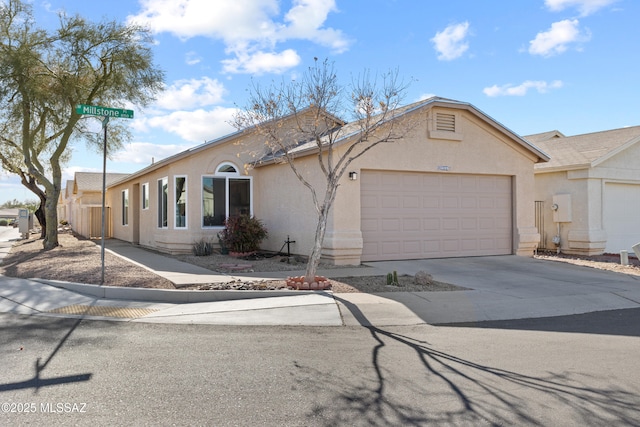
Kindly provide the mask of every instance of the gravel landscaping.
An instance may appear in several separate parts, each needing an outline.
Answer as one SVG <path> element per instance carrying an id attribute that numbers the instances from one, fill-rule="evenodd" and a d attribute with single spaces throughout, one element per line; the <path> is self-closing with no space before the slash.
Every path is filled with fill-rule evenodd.
<path id="1" fill-rule="evenodd" d="M 37 278 L 91 284 L 100 284 L 101 268 L 101 259 L 99 241 L 78 238 L 70 232 L 60 232 L 59 238 L 60 246 L 49 251 L 43 251 L 41 239 L 33 238 L 16 242 L 9 254 L 0 265 L 0 274 L 20 278 Z M 242 275 L 242 271 L 265 272 L 282 271 L 284 277 L 287 271 L 304 270 L 306 262 L 302 257 L 285 257 L 266 254 L 248 259 L 238 259 L 216 253 L 208 256 L 198 257 L 191 255 L 174 256 L 179 260 L 231 275 Z M 415 277 L 399 275 L 397 285 L 387 285 L 387 276 L 341 277 L 330 277 L 333 292 L 339 293 L 352 292 L 381 293 L 386 292 L 455 291 L 466 289 L 461 287 L 435 281 L 427 277 L 417 281 Z M 106 251 L 105 258 L 105 285 L 114 286 L 171 289 L 176 288 L 172 282 Z M 619 256 L 612 254 L 593 257 L 576 257 L 550 253 L 539 253 L 536 258 L 561 262 L 565 262 L 640 276 L 640 263 L 635 257 L 630 257 L 630 266 L 620 266 Z M 203 290 L 222 289 L 279 289 L 286 288 L 285 280 L 256 281 L 240 281 L 188 286 L 180 289 L 199 289 Z M 332 265 L 322 265 L 323 269 L 340 268 Z"/>

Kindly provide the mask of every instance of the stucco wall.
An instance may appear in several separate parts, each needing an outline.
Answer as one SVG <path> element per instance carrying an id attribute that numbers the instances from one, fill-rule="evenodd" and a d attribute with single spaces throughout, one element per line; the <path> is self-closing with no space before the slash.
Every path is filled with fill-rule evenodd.
<path id="1" fill-rule="evenodd" d="M 447 173 L 441 170 L 444 165 L 453 173 L 504 175 L 513 176 L 514 252 L 521 255 L 532 255 L 539 239 L 534 220 L 534 200 L 533 155 L 504 135 L 469 113 L 461 113 L 462 141 L 428 138 L 429 116 L 424 112 L 424 117 L 416 122 L 417 126 L 401 141 L 381 144 L 354 162 L 348 170 L 360 173 L 364 169 Z M 274 165 L 257 168 L 255 181 L 256 197 L 269 224 L 272 239 L 269 249 L 278 249 L 288 234 L 296 242 L 295 248 L 298 253 L 309 253 L 312 244 L 317 219 L 307 188 L 303 187 L 285 165 Z M 323 250 L 324 256 L 336 263 L 358 263 L 362 247 L 362 238 L 360 223 L 360 181 L 350 181 L 346 174 L 342 179 L 331 215 Z M 298 161 L 299 170 L 308 172 L 310 167 L 317 171 L 317 161 L 314 155 Z"/>
<path id="2" fill-rule="evenodd" d="M 637 160 L 640 156 L 640 145 L 637 144 L 599 163 L 594 167 L 567 171 L 545 172 L 538 171 L 535 175 L 536 200 L 544 201 L 544 222 L 548 248 L 556 250 L 557 246 L 552 244 L 551 239 L 558 234 L 558 223 L 554 222 L 551 207 L 553 203 L 553 196 L 559 194 L 569 194 L 571 198 L 571 222 L 560 222 L 560 243 L 559 248 L 562 253 L 581 255 L 594 255 L 604 253 L 607 237 L 604 225 L 603 206 L 605 182 L 616 182 L 640 184 L 640 173 L 638 169 Z"/>
<path id="3" fill-rule="evenodd" d="M 262 245 L 264 249 L 280 250 L 288 237 L 296 242 L 291 247 L 293 254 L 308 254 L 313 243 L 317 218 L 309 190 L 295 176 L 286 164 L 264 165 L 244 172 L 243 165 L 255 159 L 253 152 L 263 150 L 260 138 L 252 137 L 247 139 L 246 146 L 236 144 L 231 141 L 198 149 L 141 171 L 122 184 L 111 186 L 108 191 L 108 203 L 112 208 L 113 237 L 168 252 L 190 252 L 194 242 L 204 237 L 215 239 L 220 228 L 202 228 L 202 175 L 213 175 L 218 165 L 224 162 L 234 163 L 242 173 L 252 177 L 253 185 L 253 214 L 264 222 L 270 233 L 269 239 Z M 452 110 L 458 118 L 457 139 L 429 139 L 432 114 L 432 110 L 424 109 L 408 119 L 415 127 L 400 141 L 380 145 L 353 163 L 347 170 L 360 173 L 362 169 L 448 173 L 457 173 L 503 175 L 513 177 L 513 247 L 516 254 L 531 255 L 538 241 L 538 235 L 534 225 L 534 189 L 533 164 L 537 157 L 508 136 L 475 115 L 465 110 Z M 360 180 L 352 181 L 344 174 L 329 219 L 323 252 L 325 258 L 340 264 L 359 264 L 362 245 L 360 221 Z M 187 176 L 187 229 L 174 229 L 174 180 L 175 176 Z M 323 178 L 318 172 L 317 157 L 313 155 L 298 159 L 298 167 L 319 190 L 318 197 L 324 199 Z M 167 176 L 169 187 L 168 212 L 168 225 L 166 229 L 158 228 L 158 180 Z M 121 191 L 129 189 L 130 208 L 128 225 L 122 226 L 121 209 Z M 143 183 L 149 183 L 149 210 L 143 210 L 139 201 Z"/>

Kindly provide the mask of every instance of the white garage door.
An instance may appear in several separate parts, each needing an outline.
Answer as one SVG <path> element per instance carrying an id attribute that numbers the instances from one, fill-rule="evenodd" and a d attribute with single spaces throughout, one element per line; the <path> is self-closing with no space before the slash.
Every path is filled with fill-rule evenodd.
<path id="1" fill-rule="evenodd" d="M 363 237 L 363 261 L 512 254 L 512 227 L 511 176 L 485 176 L 454 174 L 394 172 L 384 171 L 361 171 L 361 225 Z"/>
<path id="2" fill-rule="evenodd" d="M 640 243 L 640 185 L 613 183 L 605 183 L 604 207 L 603 211 L 604 219 L 604 227 L 607 237 L 605 253 L 618 253 L 622 250 L 626 250 L 633 254 L 631 247 L 637 243 Z"/>

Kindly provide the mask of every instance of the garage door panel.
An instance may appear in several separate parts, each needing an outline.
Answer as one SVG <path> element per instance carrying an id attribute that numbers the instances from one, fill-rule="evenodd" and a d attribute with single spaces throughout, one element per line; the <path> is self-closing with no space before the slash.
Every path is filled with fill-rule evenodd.
<path id="1" fill-rule="evenodd" d="M 417 258 L 510 254 L 512 250 L 511 201 L 511 178 L 503 176 L 488 176 L 372 171 L 363 171 L 361 183 L 362 204 L 363 261 Z M 401 199 L 402 203 L 392 201 Z"/>
<path id="2" fill-rule="evenodd" d="M 419 231 L 421 230 L 420 225 L 421 222 L 419 218 L 407 218 L 403 220 L 403 231 L 408 232 L 406 231 L 412 232 Z"/>
<path id="3" fill-rule="evenodd" d="M 607 239 L 605 250 L 608 253 L 619 253 L 622 249 L 632 253 L 632 246 L 640 242 L 640 184 L 620 183 L 613 183 L 609 182 L 605 184 L 604 195 L 603 221 Z"/>
<path id="4" fill-rule="evenodd" d="M 383 219 L 381 225 L 381 231 L 386 232 L 399 232 L 400 230 L 400 221 L 397 219 Z"/>
<path id="5" fill-rule="evenodd" d="M 430 195 L 422 197 L 422 207 L 428 209 L 436 209 L 440 208 L 440 200 L 437 196 L 433 195 Z"/>

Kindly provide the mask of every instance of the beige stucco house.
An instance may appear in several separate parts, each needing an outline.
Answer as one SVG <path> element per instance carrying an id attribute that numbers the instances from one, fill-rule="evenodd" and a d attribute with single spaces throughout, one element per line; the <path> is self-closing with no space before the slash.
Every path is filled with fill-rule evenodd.
<path id="1" fill-rule="evenodd" d="M 73 180 L 68 180 L 65 190 L 62 191 L 58 202 L 58 219 L 67 221 L 77 233 L 88 238 L 94 238 L 101 237 L 102 233 L 102 193 L 103 177 L 101 173 L 83 172 L 76 172 Z M 106 173 L 106 185 L 108 185 L 115 181 L 125 178 L 129 174 L 117 173 Z M 106 235 L 111 236 L 110 225 L 110 221 L 106 221 Z M 110 215 L 108 212 L 108 203 L 106 215 Z"/>
<path id="2" fill-rule="evenodd" d="M 555 250 L 559 248 L 563 253 L 591 255 L 606 253 L 620 253 L 621 249 L 632 253 L 632 246 L 640 242 L 640 126 L 566 137 L 558 130 L 524 137 L 552 156 L 549 162 L 535 164 L 535 180 L 537 211 L 537 224 L 541 234 L 541 247 Z"/>
<path id="3" fill-rule="evenodd" d="M 532 255 L 540 240 L 534 218 L 534 165 L 550 159 L 544 152 L 468 103 L 438 98 L 431 98 L 407 107 L 395 119 L 400 127 L 405 120 L 416 124 L 401 140 L 378 146 L 353 163 L 350 172 L 343 177 L 329 220 L 322 251 L 325 260 L 338 264 L 357 264 L 362 261 L 509 254 Z M 203 238 L 215 240 L 226 216 L 247 212 L 262 220 L 270 232 L 262 247 L 268 250 L 279 251 L 287 239 L 296 242 L 290 247 L 293 253 L 308 254 L 312 245 L 317 218 L 308 189 L 299 182 L 288 165 L 269 161 L 256 163 L 256 153 L 263 143 L 254 136 L 239 132 L 209 142 L 150 165 L 109 185 L 106 202 L 111 208 L 111 235 L 116 238 L 169 253 L 190 252 L 194 243 Z M 313 182 L 320 180 L 316 150 L 301 150 L 297 157 L 298 168 Z M 342 149 L 348 146 L 351 137 L 346 133 L 340 142 Z M 335 119 L 339 127 L 350 126 Z"/>

